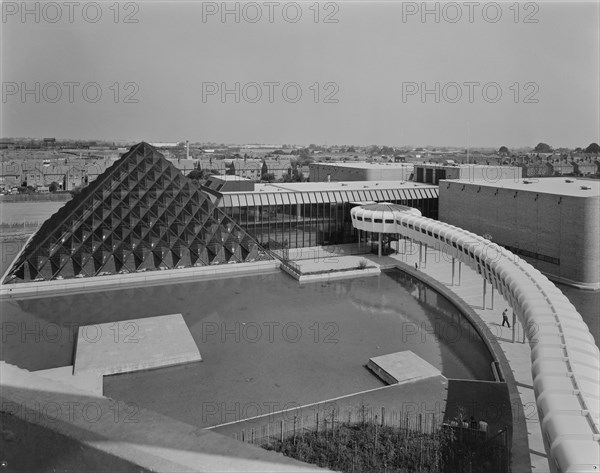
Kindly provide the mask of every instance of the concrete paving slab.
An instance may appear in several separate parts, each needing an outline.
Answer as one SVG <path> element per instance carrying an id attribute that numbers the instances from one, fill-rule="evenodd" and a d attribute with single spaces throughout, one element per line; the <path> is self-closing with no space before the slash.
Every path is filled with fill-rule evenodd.
<path id="1" fill-rule="evenodd" d="M 75 375 L 85 371 L 92 371 L 105 375 L 157 368 L 202 360 L 199 350 L 181 314 L 168 315 L 79 327 L 74 364 Z"/>

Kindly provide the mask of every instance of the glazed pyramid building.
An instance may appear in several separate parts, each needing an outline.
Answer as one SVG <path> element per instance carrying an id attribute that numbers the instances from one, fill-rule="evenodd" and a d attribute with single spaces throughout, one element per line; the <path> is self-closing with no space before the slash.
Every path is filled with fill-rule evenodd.
<path id="1" fill-rule="evenodd" d="M 93 276 L 231 263 L 247 262 L 271 259 L 250 235 L 214 205 L 195 183 L 181 174 L 178 169 L 147 143 L 140 143 L 133 147 L 94 181 L 46 221 L 28 242 L 7 273 L 3 283 L 11 283 Z"/>

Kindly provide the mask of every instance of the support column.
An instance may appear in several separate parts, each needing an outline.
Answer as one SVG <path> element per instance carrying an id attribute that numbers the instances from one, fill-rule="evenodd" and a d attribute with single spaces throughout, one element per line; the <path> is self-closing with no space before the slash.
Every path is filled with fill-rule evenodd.
<path id="1" fill-rule="evenodd" d="M 456 258 L 452 257 L 452 283 L 450 284 L 454 285 L 455 273 L 455 259 Z"/>
<path id="2" fill-rule="evenodd" d="M 463 262 L 459 261 L 458 272 L 458 283 L 459 287 L 461 283 L 461 277 L 462 263 Z"/>
<path id="3" fill-rule="evenodd" d="M 423 243 L 419 242 L 419 259 L 418 264 L 419 262 L 419 267 L 421 267 L 422 257 L 422 244 Z"/>
<path id="4" fill-rule="evenodd" d="M 516 315 L 514 311 L 512 311 L 512 316 L 513 314 L 512 321 L 512 343 L 516 342 L 515 341 L 516 335 L 515 331 L 516 329 Z"/>
<path id="5" fill-rule="evenodd" d="M 494 287 L 492 283 L 491 285 L 491 308 L 493 311 L 494 307 Z"/>
<path id="6" fill-rule="evenodd" d="M 382 233 L 379 233 L 378 236 L 378 257 L 381 257 L 382 255 Z"/>
<path id="7" fill-rule="evenodd" d="M 424 262 L 424 268 L 426 268 L 427 264 L 427 254 L 428 246 L 429 245 L 425 244 Z"/>
<path id="8" fill-rule="evenodd" d="M 483 279 L 483 302 L 482 307 L 483 305 L 483 310 L 487 309 L 486 308 L 486 285 L 487 287 L 486 281 L 487 280 Z"/>

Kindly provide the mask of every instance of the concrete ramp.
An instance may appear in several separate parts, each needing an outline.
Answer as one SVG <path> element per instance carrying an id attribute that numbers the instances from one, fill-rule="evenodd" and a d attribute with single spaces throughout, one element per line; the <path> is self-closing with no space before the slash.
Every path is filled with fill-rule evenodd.
<path id="1" fill-rule="evenodd" d="M 160 316 L 79 327 L 73 373 L 77 375 L 83 372 L 93 372 L 106 375 L 158 368 L 202 360 L 199 350 L 181 314 Z"/>
<path id="2" fill-rule="evenodd" d="M 441 376 L 441 372 L 436 368 L 409 350 L 376 357 L 370 359 L 367 366 L 374 374 L 388 384 L 395 384 L 423 379 L 436 376 Z"/>

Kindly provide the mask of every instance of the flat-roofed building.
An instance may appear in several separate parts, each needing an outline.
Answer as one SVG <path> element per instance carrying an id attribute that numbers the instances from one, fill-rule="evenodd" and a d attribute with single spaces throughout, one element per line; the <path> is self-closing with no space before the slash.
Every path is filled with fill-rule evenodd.
<path id="1" fill-rule="evenodd" d="M 297 248 L 325 245 L 356 243 L 356 232 L 352 227 L 350 211 L 356 205 L 375 202 L 388 202 L 411 206 L 420 210 L 425 215 L 437 219 L 438 187 L 406 181 L 354 181 L 352 182 L 322 182 L 254 184 L 253 191 L 240 191 L 228 192 L 216 189 L 213 182 L 209 187 L 203 187 L 204 191 L 210 194 L 216 205 L 245 229 L 263 246 Z M 218 176 L 219 180 L 225 176 Z"/>
<path id="2" fill-rule="evenodd" d="M 311 163 L 309 166 L 309 178 L 311 182 L 331 182 L 354 181 L 403 181 L 410 180 L 413 170 L 413 163 L 378 163 L 356 162 L 349 163 L 337 162 L 332 163 Z"/>
<path id="3" fill-rule="evenodd" d="M 214 191 L 223 192 L 253 192 L 255 184 L 254 181 L 243 177 L 232 175 L 211 175 L 206 182 L 204 186 Z"/>
<path id="4" fill-rule="evenodd" d="M 514 166 L 492 165 L 462 164 L 448 162 L 444 164 L 429 163 L 415 164 L 415 174 L 414 181 L 419 182 L 428 183 L 437 185 L 441 179 L 458 179 L 471 181 L 478 180 L 484 180 L 490 182 L 496 182 L 506 179 L 519 180 L 522 176 L 522 168 Z"/>
<path id="5" fill-rule="evenodd" d="M 580 287 L 595 289 L 600 288 L 600 190 L 599 181 L 557 177 L 536 179 L 504 180 L 494 183 L 484 181 L 448 180 L 440 182 L 439 216 L 440 220 L 481 235 L 489 235 L 495 243 L 503 246 L 532 264 L 553 280 Z"/>

